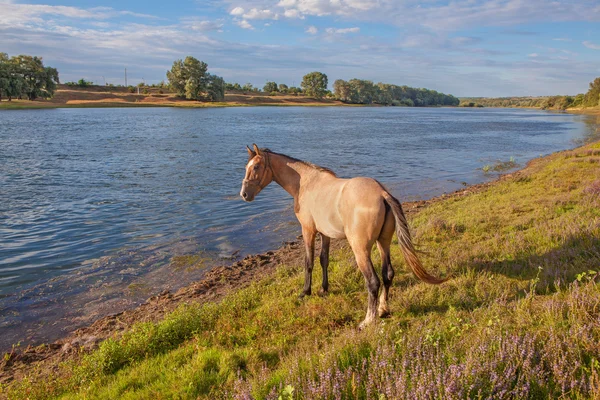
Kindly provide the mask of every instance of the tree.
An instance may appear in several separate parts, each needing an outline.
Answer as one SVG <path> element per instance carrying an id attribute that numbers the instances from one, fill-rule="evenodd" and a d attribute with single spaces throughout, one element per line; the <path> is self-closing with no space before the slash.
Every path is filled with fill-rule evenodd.
<path id="1" fill-rule="evenodd" d="M 241 91 L 242 89 L 241 85 L 238 83 L 225 83 L 225 89 L 228 90 L 232 90 Z"/>
<path id="2" fill-rule="evenodd" d="M 44 66 L 42 58 L 25 55 L 14 56 L 9 59 L 7 53 L 0 53 L 0 98 L 3 92 L 8 97 L 9 101 L 14 97 L 21 97 L 25 94 L 29 100 L 34 100 L 39 97 L 44 98 L 52 97 L 59 82 L 59 78 L 58 71 L 54 68 Z"/>
<path id="3" fill-rule="evenodd" d="M 283 93 L 287 93 L 289 88 L 287 88 L 289 87 L 285 84 L 282 83 L 278 85 L 279 92 Z"/>
<path id="4" fill-rule="evenodd" d="M 225 88 L 226 84 L 223 78 L 213 74 L 207 73 L 207 96 L 210 101 L 223 101 L 225 98 Z"/>
<path id="5" fill-rule="evenodd" d="M 584 104 L 585 106 L 594 107 L 600 105 L 600 77 L 599 77 L 589 84 L 589 90 L 585 95 Z"/>
<path id="6" fill-rule="evenodd" d="M 2 99 L 3 94 L 7 95 L 10 83 L 9 63 L 8 65 L 9 59 L 8 54 L 0 52 L 0 102 Z"/>
<path id="7" fill-rule="evenodd" d="M 336 98 L 344 102 L 349 102 L 352 97 L 352 89 L 347 81 L 341 79 L 337 79 L 334 83 L 333 87 Z"/>
<path id="8" fill-rule="evenodd" d="M 263 88 L 263 91 L 267 93 L 276 92 L 278 91 L 278 87 L 276 82 L 266 82 Z"/>
<path id="9" fill-rule="evenodd" d="M 84 87 L 86 87 L 94 84 L 90 81 L 86 81 L 85 78 L 82 78 L 76 82 L 77 86 Z"/>
<path id="10" fill-rule="evenodd" d="M 325 94 L 327 89 L 328 81 L 327 75 L 317 71 L 305 75 L 301 83 L 301 86 L 308 96 L 311 96 L 317 98 L 322 98 Z"/>
<path id="11" fill-rule="evenodd" d="M 167 78 L 172 89 L 176 92 L 178 96 L 190 99 L 198 100 L 202 93 L 206 91 L 206 80 L 207 64 L 191 56 L 187 56 L 184 61 L 178 60 L 174 62 L 171 70 L 167 72 Z"/>

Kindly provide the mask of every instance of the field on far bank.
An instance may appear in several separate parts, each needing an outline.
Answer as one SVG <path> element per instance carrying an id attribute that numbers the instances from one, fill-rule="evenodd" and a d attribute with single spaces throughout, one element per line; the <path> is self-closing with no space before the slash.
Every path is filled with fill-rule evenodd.
<path id="1" fill-rule="evenodd" d="M 84 343 L 56 350 L 76 352 L 64 364 L 33 364 L 22 370 L 17 379 L 0 386 L 0 395 L 11 399 L 78 398 L 96 399 L 217 398 L 258 399 L 408 399 L 520 398 L 539 399 L 564 398 L 584 399 L 600 397 L 600 142 L 532 161 L 525 169 L 493 182 L 422 204 L 408 215 L 425 266 L 433 275 L 452 276 L 451 280 L 437 287 L 418 282 L 405 268 L 396 242 L 393 246 L 392 261 L 397 273 L 391 293 L 391 316 L 360 332 L 356 328 L 366 308 L 364 281 L 347 246 L 333 252 L 330 267 L 330 296 L 298 299 L 303 277 L 301 256 L 276 265 L 269 274 L 260 276 L 246 287 L 231 290 L 215 301 L 183 301 L 175 311 L 155 320 L 149 318 L 120 330 L 120 316 L 113 319 L 114 333 L 90 353 Z M 314 268 L 313 293 L 320 283 L 320 268 Z M 4 366 L 18 355 L 6 355 Z M 376 250 L 373 257 L 378 270 L 380 263 Z M 221 285 L 230 285 L 225 274 Z"/>
<path id="2" fill-rule="evenodd" d="M 113 87 L 97 86 L 81 87 L 60 85 L 53 98 L 46 100 L 38 100 L 34 101 L 14 99 L 10 102 L 4 98 L 0 103 L 0 109 L 52 108 L 77 107 L 186 107 L 194 108 L 236 106 L 338 106 L 346 104 L 336 100 L 326 99 L 317 99 L 300 95 L 279 94 L 272 96 L 259 92 L 246 92 L 226 93 L 224 102 L 208 102 L 183 99 L 158 88 L 140 88 L 140 95 L 136 90 L 133 94 L 125 87 Z"/>

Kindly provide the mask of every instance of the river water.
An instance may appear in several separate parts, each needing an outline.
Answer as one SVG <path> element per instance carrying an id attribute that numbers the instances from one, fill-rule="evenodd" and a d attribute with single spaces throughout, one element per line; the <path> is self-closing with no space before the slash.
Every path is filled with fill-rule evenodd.
<path id="1" fill-rule="evenodd" d="M 512 159 L 521 165 L 535 157 L 579 145 L 599 135 L 593 117 L 530 110 L 496 109 L 344 107 L 251 107 L 195 109 L 167 108 L 127 108 L 23 110 L 0 110 L 0 351 L 21 339 L 26 343 L 52 339 L 99 316 L 128 308 L 163 290 L 174 289 L 200 278 L 210 265 L 229 263 L 230 259 L 278 247 L 284 241 L 295 239 L 299 233 L 288 194 L 274 184 L 262 192 L 254 203 L 244 203 L 238 196 L 247 156 L 245 146 L 252 143 L 333 169 L 340 177 L 371 176 L 385 183 L 401 201 L 427 198 L 493 178 L 496 174 L 483 172 L 483 166 Z M 202 253 L 206 268 L 170 269 L 172 256 Z"/>

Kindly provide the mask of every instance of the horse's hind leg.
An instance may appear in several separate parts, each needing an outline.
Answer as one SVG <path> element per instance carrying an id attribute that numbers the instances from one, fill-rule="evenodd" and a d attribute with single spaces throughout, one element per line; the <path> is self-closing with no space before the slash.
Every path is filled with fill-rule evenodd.
<path id="1" fill-rule="evenodd" d="M 321 233 L 321 243 L 320 262 L 322 269 L 322 288 L 319 294 L 322 295 L 326 295 L 328 292 L 328 272 L 329 258 L 330 238 L 326 236 Z"/>
<path id="2" fill-rule="evenodd" d="M 381 291 L 378 310 L 379 317 L 386 317 L 390 315 L 390 311 L 388 305 L 388 298 L 390 289 L 394 275 L 394 271 L 392 267 L 390 253 L 390 244 L 391 240 L 386 242 L 379 240 L 377 242 L 378 249 L 380 253 L 382 261 L 382 270 L 383 290 Z"/>
<path id="3" fill-rule="evenodd" d="M 375 320 L 377 311 L 378 301 L 378 293 L 380 285 L 379 279 L 373 267 L 370 257 L 370 249 L 372 248 L 372 244 L 369 246 L 357 246 L 351 243 L 351 246 L 355 255 L 358 266 L 363 274 L 368 292 L 368 307 L 365 319 L 359 326 L 361 329 Z"/>
<path id="4" fill-rule="evenodd" d="M 393 278 L 395 274 L 391 263 L 390 250 L 390 246 L 392 241 L 395 225 L 394 219 L 391 212 L 387 212 L 385 222 L 380 235 L 377 241 L 377 245 L 382 261 L 382 271 L 383 289 L 380 296 L 378 312 L 380 317 L 384 317 L 389 316 L 388 297 Z"/>

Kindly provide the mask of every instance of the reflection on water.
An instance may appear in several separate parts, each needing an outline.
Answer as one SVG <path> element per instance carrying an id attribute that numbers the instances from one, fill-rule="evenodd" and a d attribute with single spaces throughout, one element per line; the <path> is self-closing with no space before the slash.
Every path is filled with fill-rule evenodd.
<path id="1" fill-rule="evenodd" d="M 320 108 L 265 108 L 189 109 L 160 108 L 24 110 L 0 111 L 0 349 L 23 337 L 24 332 L 35 340 L 53 338 L 66 326 L 70 328 L 98 315 L 120 311 L 164 289 L 174 289 L 200 277 L 205 269 L 175 270 L 169 266 L 173 255 L 203 252 L 209 260 L 203 267 L 225 262 L 233 256 L 271 249 L 299 234 L 287 193 L 275 185 L 268 187 L 252 204 L 243 203 L 238 196 L 246 158 L 245 145 L 253 143 L 331 168 L 343 177 L 362 175 L 377 177 L 403 201 L 429 197 L 494 177 L 481 171 L 484 165 L 513 158 L 521 164 L 534 157 L 574 146 L 598 137 L 596 117 L 525 110 L 499 109 Z"/>

